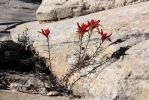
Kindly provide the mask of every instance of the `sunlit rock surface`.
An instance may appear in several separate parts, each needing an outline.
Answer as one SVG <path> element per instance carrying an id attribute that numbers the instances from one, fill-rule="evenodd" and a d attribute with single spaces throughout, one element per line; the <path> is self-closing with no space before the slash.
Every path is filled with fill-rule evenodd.
<path id="1" fill-rule="evenodd" d="M 123 6 L 132 4 L 142 2 L 149 1 L 147 0 L 42 0 L 42 3 L 38 9 L 36 13 L 37 20 L 42 21 L 40 22 L 46 21 L 50 21 L 63 19 L 73 17 L 84 15 L 95 12 L 100 11 L 117 7 L 121 7 Z"/>
<path id="2" fill-rule="evenodd" d="M 76 52 L 78 44 L 78 39 L 75 34 L 76 34 L 77 22 L 83 22 L 93 18 L 96 19 L 101 19 L 101 22 L 107 32 L 112 32 L 113 34 L 111 38 L 113 42 L 120 40 L 122 42 L 117 42 L 107 48 L 101 55 L 102 56 L 97 57 L 97 61 L 100 61 L 99 57 L 106 55 L 112 58 L 112 60 L 109 60 L 95 70 L 94 73 L 88 74 L 88 72 L 92 70 L 95 66 L 89 66 L 76 73 L 69 79 L 69 83 L 71 84 L 82 75 L 87 75 L 76 82 L 72 88 L 75 94 L 78 94 L 87 98 L 97 98 L 103 100 L 149 100 L 149 80 L 148 82 L 149 74 L 149 41 L 149 30 L 148 26 L 149 22 L 149 2 L 146 2 L 127 6 L 108 10 L 75 18 L 65 20 L 56 22 L 43 24 L 39 24 L 39 22 L 32 22 L 21 25 L 12 30 L 11 31 L 12 40 L 17 41 L 18 35 L 21 35 L 25 25 L 29 28 L 29 34 L 30 39 L 35 41 L 34 44 L 35 49 L 39 52 L 39 55 L 48 58 L 47 46 L 46 39 L 42 34 L 38 33 L 42 28 L 50 27 L 51 31 L 50 40 L 53 62 L 52 72 L 60 79 L 64 77 L 68 72 L 67 70 L 71 68 L 70 61 L 67 60 L 72 57 L 71 55 Z M 91 46 L 94 47 L 93 43 L 99 38 L 96 35 L 91 38 L 96 39 L 91 42 Z M 106 45 L 111 44 L 107 40 Z"/>
<path id="3" fill-rule="evenodd" d="M 36 20 L 36 13 L 35 13 L 40 3 L 39 0 L 0 0 L 0 12 L 1 14 L 0 18 L 0 22 L 6 22 L 19 21 L 34 20 Z M 36 2 L 37 1 L 39 2 Z"/>

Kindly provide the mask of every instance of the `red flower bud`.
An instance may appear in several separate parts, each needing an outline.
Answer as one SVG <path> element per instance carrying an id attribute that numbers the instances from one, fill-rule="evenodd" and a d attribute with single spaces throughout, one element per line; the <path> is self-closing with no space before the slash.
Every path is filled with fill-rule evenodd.
<path id="1" fill-rule="evenodd" d="M 110 37 L 112 34 L 111 32 L 108 36 L 106 32 L 105 34 L 101 28 L 101 31 L 98 30 L 98 33 L 101 35 L 101 39 L 103 43 L 107 38 L 110 42 L 111 41 Z"/>
<path id="2" fill-rule="evenodd" d="M 50 33 L 50 29 L 48 28 L 46 29 L 42 29 L 41 31 L 43 32 L 41 32 L 44 36 L 48 37 L 48 36 Z"/>
<path id="3" fill-rule="evenodd" d="M 80 27 L 79 23 L 77 23 L 78 28 L 77 29 L 77 33 L 78 31 L 79 35 L 83 36 L 86 31 L 87 33 L 88 29 L 88 25 L 84 23 L 82 23 Z"/>
<path id="4" fill-rule="evenodd" d="M 96 20 L 92 19 L 89 21 L 88 20 L 88 24 L 87 24 L 89 28 L 90 26 L 91 31 L 92 30 L 100 25 L 99 22 L 100 24 L 100 20 Z"/>

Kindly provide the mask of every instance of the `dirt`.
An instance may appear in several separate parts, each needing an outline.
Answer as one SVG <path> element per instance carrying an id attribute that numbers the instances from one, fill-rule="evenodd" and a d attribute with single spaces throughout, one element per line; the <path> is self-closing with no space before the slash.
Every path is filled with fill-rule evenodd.
<path id="1" fill-rule="evenodd" d="M 29 94 L 17 92 L 13 92 L 9 90 L 0 90 L 0 100 L 71 100 L 69 99 L 71 98 L 62 96 L 52 97 L 44 96 L 37 94 Z"/>

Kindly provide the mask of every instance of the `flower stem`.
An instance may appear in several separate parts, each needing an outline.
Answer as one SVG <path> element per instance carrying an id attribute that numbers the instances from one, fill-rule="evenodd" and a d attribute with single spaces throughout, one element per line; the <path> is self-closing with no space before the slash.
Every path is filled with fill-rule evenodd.
<path id="1" fill-rule="evenodd" d="M 91 58 L 95 58 L 98 54 L 99 50 L 101 47 L 103 43 L 104 42 L 100 42 L 99 46 L 97 47 L 95 52 L 93 54 Z"/>
<path id="2" fill-rule="evenodd" d="M 49 57 L 50 67 L 51 69 L 51 52 L 50 48 L 49 37 L 47 37 L 48 49 Z"/>
<path id="3" fill-rule="evenodd" d="M 88 39 L 84 50 L 82 58 L 84 58 L 85 55 L 87 51 L 90 40 L 91 42 L 91 38 L 92 32 L 91 31 L 89 32 L 88 30 Z"/>
<path id="4" fill-rule="evenodd" d="M 78 63 L 80 63 L 80 61 L 82 57 L 81 58 L 82 50 L 83 40 L 83 36 L 80 36 L 79 39 L 80 42 L 79 47 L 79 56 Z"/>

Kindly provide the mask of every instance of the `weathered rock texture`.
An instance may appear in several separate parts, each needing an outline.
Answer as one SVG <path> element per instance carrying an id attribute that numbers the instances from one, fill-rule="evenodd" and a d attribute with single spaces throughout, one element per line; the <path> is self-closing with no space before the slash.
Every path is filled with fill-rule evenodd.
<path id="1" fill-rule="evenodd" d="M 0 42 L 0 89 L 6 89 L 10 88 L 11 90 L 16 92 L 17 91 L 27 93 L 33 93 L 45 95 L 50 91 L 60 91 L 65 89 L 60 87 L 62 87 L 59 83 L 57 79 L 50 71 L 48 67 L 47 67 L 44 59 L 39 57 L 34 51 L 33 49 L 26 49 L 30 47 L 25 47 L 25 46 L 14 42 L 10 40 L 8 41 L 6 41 Z"/>
<path id="2" fill-rule="evenodd" d="M 30 20 L 36 20 L 36 15 L 35 13 L 39 5 L 39 1 L 38 3 L 39 0 L 0 0 L 0 13 L 2 13 L 0 17 L 0 22 L 6 22 L 15 21 Z M 38 2 L 35 2 L 36 1 Z"/>
<path id="3" fill-rule="evenodd" d="M 119 7 L 131 4 L 136 3 L 147 1 L 149 0 L 43 0 L 42 3 L 38 9 L 36 13 L 37 19 L 37 20 L 42 21 L 50 21 L 62 19 L 76 16 L 79 16 L 95 12 L 100 11 L 107 9 L 113 8 L 115 7 Z"/>
<path id="4" fill-rule="evenodd" d="M 0 96 L 1 100 L 71 100 L 67 97 L 60 97 L 62 96 L 55 97 L 51 97 L 43 96 L 39 94 L 34 94 L 20 93 L 16 92 L 4 91 L 0 91 Z"/>
<path id="5" fill-rule="evenodd" d="M 112 32 L 113 34 L 111 38 L 114 43 L 108 47 L 96 60 L 99 62 L 101 61 L 100 57 L 107 55 L 110 59 L 101 65 L 89 66 L 76 73 L 69 79 L 69 83 L 75 83 L 73 82 L 81 76 L 81 79 L 76 82 L 72 88 L 75 94 L 78 94 L 82 96 L 92 97 L 97 99 L 106 100 L 149 100 L 149 71 L 148 73 L 149 67 L 149 30 L 148 26 L 149 22 L 149 2 L 144 2 L 146 3 L 141 3 L 127 6 L 121 8 L 117 8 L 80 17 L 61 21 L 53 23 L 40 24 L 37 22 L 33 22 L 19 26 L 11 31 L 13 40 L 17 41 L 18 34 L 22 34 L 23 29 L 25 25 L 29 28 L 29 35 L 31 39 L 35 41 L 34 46 L 41 56 L 48 57 L 46 41 L 45 37 L 37 32 L 42 28 L 50 27 L 51 29 L 50 43 L 52 48 L 53 65 L 52 70 L 57 77 L 61 78 L 68 73 L 67 69 L 70 69 L 73 61 L 71 63 L 72 54 L 76 52 L 76 48 L 78 45 L 78 39 L 75 34 L 77 26 L 76 23 L 79 22 L 83 22 L 93 18 L 97 19 L 101 19 L 101 23 L 108 32 Z M 91 44 L 91 48 L 96 48 L 92 44 L 98 40 L 98 36 L 93 36 L 93 40 Z M 111 42 L 106 42 L 105 46 L 109 45 Z M 92 69 L 97 69 L 92 72 L 90 72 Z"/>

